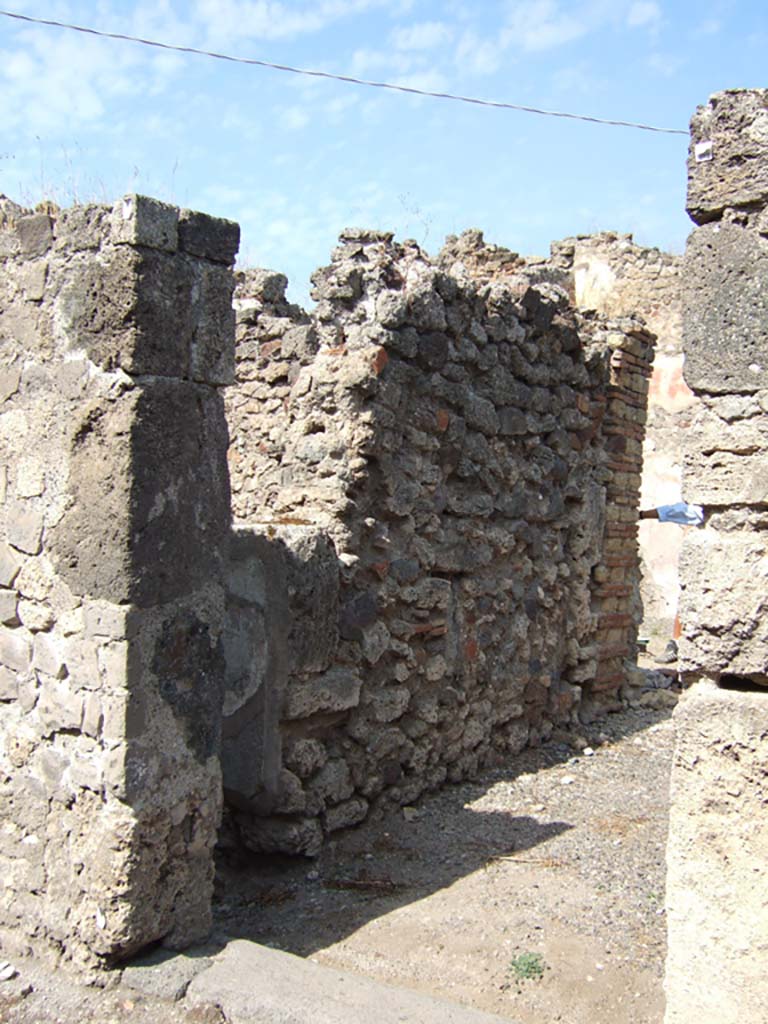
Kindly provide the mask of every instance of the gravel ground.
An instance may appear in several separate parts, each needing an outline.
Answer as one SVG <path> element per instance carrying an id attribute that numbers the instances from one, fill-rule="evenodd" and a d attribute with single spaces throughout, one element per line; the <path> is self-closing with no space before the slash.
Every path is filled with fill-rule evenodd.
<path id="1" fill-rule="evenodd" d="M 245 937 L 336 967 L 487 1010 L 524 1024 L 660 1024 L 663 1016 L 662 974 L 665 951 L 664 887 L 669 775 L 672 749 L 671 696 L 658 697 L 661 709 L 643 708 L 612 715 L 577 734 L 560 734 L 550 743 L 516 757 L 514 766 L 426 797 L 416 807 L 381 811 L 362 827 L 339 835 L 316 860 L 221 856 L 215 902 L 216 938 Z M 182 1002 L 171 1003 L 129 990 L 114 971 L 102 989 L 77 985 L 65 972 L 48 973 L 39 965 L 21 962 L 16 977 L 0 983 L 0 1023 L 18 1024 L 221 1024 L 224 1019 L 215 1007 L 192 1010 Z"/>
<path id="2" fill-rule="evenodd" d="M 517 757 L 513 769 L 497 770 L 424 799 L 414 808 L 392 809 L 329 844 L 316 862 L 269 858 L 221 864 L 216 907 L 217 926 L 223 934 L 250 938 L 337 967 L 445 997 L 532 1024 L 606 1022 L 613 1024 L 658 1024 L 663 1015 L 662 978 L 666 939 L 663 903 L 672 727 L 669 708 L 628 710 Z M 535 973 L 540 963 L 544 976 L 519 979 L 519 973 Z"/>

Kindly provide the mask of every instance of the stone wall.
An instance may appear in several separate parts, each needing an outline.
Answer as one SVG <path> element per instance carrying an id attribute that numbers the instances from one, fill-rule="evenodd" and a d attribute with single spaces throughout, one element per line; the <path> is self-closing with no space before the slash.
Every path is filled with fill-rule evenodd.
<path id="1" fill-rule="evenodd" d="M 386 234 L 348 230 L 330 264 L 313 277 L 317 306 L 311 316 L 284 301 L 285 278 L 259 271 L 241 273 L 235 301 L 239 323 L 237 385 L 227 396 L 233 504 L 244 559 L 271 551 L 261 588 L 235 600 L 251 622 L 264 622 L 275 599 L 290 611 L 281 636 L 262 627 L 258 661 L 270 672 L 246 671 L 230 682 L 232 715 L 225 720 L 224 779 L 246 840 L 253 848 L 317 852 L 323 833 L 360 821 L 380 793 L 405 804 L 446 779 L 458 779 L 549 734 L 555 724 L 617 704 L 635 645 L 639 471 L 653 338 L 637 320 L 578 316 L 563 291 L 510 252 L 484 244 L 478 231 L 451 240 L 435 262 L 409 242 L 399 246 Z M 279 745 L 256 742 L 247 779 L 234 752 L 248 747 L 261 707 L 280 722 Z M 254 664 L 241 630 L 230 638 L 240 664 Z"/>
<path id="2" fill-rule="evenodd" d="M 766 595 L 768 503 L 768 139 L 768 90 L 719 93 L 693 117 L 689 166 L 689 211 L 699 224 L 689 239 L 684 265 L 684 336 L 687 382 L 701 401 L 690 429 L 684 434 L 684 481 L 686 500 L 705 506 L 708 526 L 688 536 L 683 553 L 683 579 L 681 668 L 690 679 L 703 676 L 717 680 L 724 672 L 768 685 L 768 599 Z"/>
<path id="3" fill-rule="evenodd" d="M 594 309 L 608 316 L 640 315 L 657 338 L 648 402 L 648 415 L 642 462 L 641 504 L 644 509 L 679 501 L 682 488 L 682 434 L 690 424 L 696 400 L 683 378 L 681 302 L 681 258 L 656 249 L 635 245 L 631 235 L 608 233 L 570 238 L 552 244 L 551 264 L 563 269 L 570 292 L 579 310 Z M 662 647 L 672 634 L 673 621 L 677 610 L 680 590 L 678 566 L 684 531 L 652 520 L 642 520 L 639 529 L 642 575 L 640 592 L 643 605 L 642 632 Z"/>
<path id="4" fill-rule="evenodd" d="M 638 472 L 653 339 L 639 320 L 578 315 L 552 268 L 536 270 L 472 232 L 451 241 L 437 260 L 384 234 L 347 231 L 329 266 L 317 272 L 312 316 L 286 303 L 284 277 L 259 271 L 240 273 L 233 313 L 231 268 L 238 227 L 139 196 L 116 204 L 32 213 L 2 199 L 0 305 L 0 531 L 0 794 L 3 804 L 0 940 L 7 951 L 31 946 L 83 963 L 112 962 L 156 941 L 183 946 L 205 935 L 209 923 L 213 849 L 224 794 L 252 848 L 316 853 L 325 834 L 360 821 L 380 795 L 402 802 L 546 738 L 556 725 L 617 706 L 630 683 L 636 626 Z M 238 320 L 238 380 L 226 398 L 235 528 L 231 530 L 224 386 L 232 382 L 234 317 Z"/>
<path id="5" fill-rule="evenodd" d="M 680 667 L 691 688 L 677 714 L 678 743 L 673 771 L 667 891 L 669 939 L 666 1024 L 681 1024 L 693 1020 L 723 1024 L 763 1019 L 768 1001 L 766 919 L 768 900 L 768 838 L 765 756 L 768 730 L 768 280 L 768 89 L 719 92 L 692 117 L 687 209 L 698 226 L 689 239 L 684 266 L 684 334 L 686 380 L 700 401 L 690 429 L 684 435 L 684 491 L 686 499 L 706 506 L 706 526 L 686 536 L 681 562 L 683 636 L 680 645 Z"/>
<path id="6" fill-rule="evenodd" d="M 675 712 L 677 740 L 672 778 L 670 831 L 667 852 L 667 905 L 669 940 L 665 985 L 667 1000 L 666 1024 L 714 1023 L 737 1024 L 764 1019 L 768 993 L 765 966 L 768 955 L 768 886 L 765 879 L 768 862 L 768 831 L 764 822 L 767 799 L 766 766 L 768 762 L 768 694 L 725 689 L 701 681 L 686 693 Z"/>
<path id="7" fill-rule="evenodd" d="M 33 946 L 82 962 L 117 959 L 154 940 L 183 945 L 203 936 L 209 926 L 212 859 L 221 806 L 219 740 L 223 676 L 224 567 L 230 516 L 226 460 L 227 432 L 220 389 L 233 373 L 232 263 L 238 227 L 136 196 L 117 204 L 35 213 L 0 200 L 0 611 L 0 799 L 2 806 L 0 937 L 5 952 Z"/>

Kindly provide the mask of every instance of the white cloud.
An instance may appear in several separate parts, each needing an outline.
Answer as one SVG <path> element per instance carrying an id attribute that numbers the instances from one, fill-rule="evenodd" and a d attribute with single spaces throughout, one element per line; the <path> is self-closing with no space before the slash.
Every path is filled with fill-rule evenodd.
<path id="1" fill-rule="evenodd" d="M 481 38 L 471 31 L 466 31 L 462 36 L 456 48 L 455 59 L 460 68 L 475 74 L 493 74 L 498 70 L 501 60 L 502 47 L 499 42 Z"/>
<path id="2" fill-rule="evenodd" d="M 448 82 L 444 75 L 435 70 L 426 70 L 428 71 L 415 72 L 408 75 L 397 77 L 393 83 L 402 87 L 434 92 L 439 92 L 446 91 L 448 87 Z"/>
<path id="3" fill-rule="evenodd" d="M 350 75 L 364 77 L 369 76 L 373 73 L 388 72 L 404 74 L 411 71 L 414 66 L 414 55 L 402 53 L 395 53 L 389 50 L 374 50 L 362 48 L 355 51 L 352 57 Z"/>
<path id="4" fill-rule="evenodd" d="M 402 50 L 423 50 L 445 45 L 450 42 L 453 37 L 453 29 L 443 22 L 423 22 L 396 29 L 393 33 L 393 42 L 396 48 Z"/>
<path id="5" fill-rule="evenodd" d="M 267 39 L 292 38 L 321 31 L 336 22 L 375 9 L 384 8 L 393 14 L 409 11 L 413 0 L 370 0 L 318 0 L 300 3 L 277 0 L 195 0 L 191 10 L 192 17 L 205 32 L 208 39 L 219 43 L 234 42 L 249 38 Z"/>
<path id="6" fill-rule="evenodd" d="M 288 129 L 296 131 L 301 130 L 308 125 L 311 119 L 309 113 L 304 107 L 293 106 L 283 110 L 282 115 L 284 124 Z"/>
<path id="7" fill-rule="evenodd" d="M 661 11 L 659 5 L 653 0 L 638 0 L 632 4 L 627 15 L 627 25 L 632 28 L 641 27 L 652 27 L 658 25 L 661 19 Z"/>
<path id="8" fill-rule="evenodd" d="M 30 29 L 17 34 L 10 50 L 0 51 L 0 97 L 6 130 L 23 126 L 29 132 L 71 135 L 72 128 L 81 123 L 95 123 L 103 117 L 109 98 L 147 92 L 147 78 L 135 72 L 142 60 L 134 49 L 67 33 L 54 34 L 47 30 Z"/>
<path id="9" fill-rule="evenodd" d="M 654 53 L 648 58 L 647 63 L 651 70 L 662 77 L 669 78 L 677 74 L 686 63 L 685 59 L 674 54 L 662 53 Z"/>
<path id="10" fill-rule="evenodd" d="M 720 32 L 723 24 L 716 18 L 709 18 L 699 24 L 694 31 L 694 36 L 701 36 L 714 35 Z"/>
<path id="11" fill-rule="evenodd" d="M 584 62 L 578 65 L 558 69 L 552 76 L 552 84 L 556 91 L 570 95 L 589 95 L 595 92 L 595 79 L 592 67 Z"/>
<path id="12" fill-rule="evenodd" d="M 505 29 L 502 35 L 504 45 L 516 45 L 527 51 L 541 51 L 553 48 L 575 40 L 585 35 L 590 27 L 589 12 L 588 8 L 576 14 L 564 12 L 556 0 L 518 0 L 510 5 Z"/>

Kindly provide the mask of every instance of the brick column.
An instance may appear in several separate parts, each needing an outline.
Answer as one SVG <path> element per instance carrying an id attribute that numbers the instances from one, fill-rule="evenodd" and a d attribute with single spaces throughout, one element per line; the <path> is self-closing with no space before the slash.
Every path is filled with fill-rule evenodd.
<path id="1" fill-rule="evenodd" d="M 597 608 L 597 665 L 594 677 L 587 687 L 590 698 L 595 704 L 614 703 L 620 688 L 627 682 L 628 659 L 635 659 L 637 631 L 641 616 L 639 596 L 639 556 L 637 542 L 643 443 L 655 338 L 639 321 L 625 319 L 611 323 L 603 341 L 611 349 L 609 382 L 606 389 L 606 406 L 601 428 L 606 450 L 606 507 L 601 562 L 593 571 L 593 595 Z"/>

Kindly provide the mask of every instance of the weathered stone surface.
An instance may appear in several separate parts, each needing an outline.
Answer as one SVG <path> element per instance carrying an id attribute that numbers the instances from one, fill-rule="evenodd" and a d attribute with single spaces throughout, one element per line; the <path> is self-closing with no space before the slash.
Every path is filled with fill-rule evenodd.
<path id="1" fill-rule="evenodd" d="M 246 847 L 258 853 L 282 852 L 313 857 L 319 853 L 323 843 L 323 830 L 317 818 L 301 818 L 297 819 L 283 818 L 256 817 L 248 816 L 239 819 L 239 827 L 242 840 Z"/>
<path id="2" fill-rule="evenodd" d="M 352 795 L 354 788 L 349 767 L 346 762 L 340 759 L 334 759 L 327 762 L 312 779 L 310 786 L 311 792 L 324 803 L 335 804 L 347 799 Z"/>
<path id="3" fill-rule="evenodd" d="M 215 1002 L 222 1006 L 227 1019 L 234 1022 L 267 1021 L 277 1024 L 355 1024 L 364 1019 L 374 1020 L 379 1024 L 399 1024 L 405 1020 L 413 1024 L 511 1024 L 498 1016 L 405 990 L 396 989 L 360 976 L 329 969 L 306 959 L 241 940 L 230 942 L 211 968 L 197 976 L 190 985 L 187 998 L 192 1005 Z M 270 984 L 253 986 L 252 978 L 270 978 Z"/>
<path id="4" fill-rule="evenodd" d="M 122 970 L 121 984 L 144 994 L 158 998 L 179 1001 L 184 997 L 191 982 L 197 975 L 211 966 L 212 962 L 211 955 L 206 956 L 206 947 L 196 949 L 190 953 L 172 953 L 167 950 L 155 950 L 134 960 Z M 216 951 L 211 949 L 210 954 Z"/>
<path id="5" fill-rule="evenodd" d="M 287 744 L 284 750 L 284 760 L 287 767 L 303 779 L 307 778 L 324 765 L 329 757 L 325 747 L 319 740 L 299 738 Z"/>
<path id="6" fill-rule="evenodd" d="M 700 223 L 721 217 L 718 223 L 704 223 L 691 236 L 686 264 L 691 270 L 685 313 L 686 374 L 694 389 L 703 394 L 703 409 L 685 438 L 687 494 L 710 503 L 705 528 L 686 535 L 681 562 L 683 632 L 678 667 L 692 687 L 677 711 L 677 752 L 673 771 L 667 885 L 669 937 L 665 985 L 667 996 L 666 1024 L 708 1019 L 735 1023 L 763 1015 L 768 996 L 765 979 L 768 843 L 761 811 L 766 802 L 765 770 L 768 705 L 768 563 L 766 503 L 765 408 L 768 307 L 765 300 L 768 249 L 762 232 L 768 189 L 768 90 L 747 90 L 718 94 L 693 120 L 694 144 L 704 132 L 712 132 L 712 151 L 698 149 L 705 158 L 689 185 L 689 204 Z"/>
<path id="7" fill-rule="evenodd" d="M 91 359 L 105 370 L 120 368 L 133 375 L 154 374 L 217 384 L 232 382 L 232 351 L 229 342 L 234 325 L 234 313 L 231 307 L 232 279 L 230 270 L 196 259 L 154 249 L 119 245 L 107 250 L 98 265 L 84 267 L 81 277 L 66 280 L 57 301 L 58 314 L 72 349 L 83 349 Z"/>
<path id="8" fill-rule="evenodd" d="M 84 701 L 82 694 L 72 692 L 66 683 L 61 683 L 55 686 L 49 686 L 44 689 L 37 706 L 37 711 L 40 717 L 41 725 L 47 735 L 64 730 L 79 730 L 82 724 Z"/>
<path id="9" fill-rule="evenodd" d="M 12 586 L 21 567 L 21 561 L 18 554 L 8 547 L 8 545 L 0 542 L 0 585 L 7 587 Z"/>
<path id="10" fill-rule="evenodd" d="M 133 194 L 125 196 L 114 205 L 111 216 L 112 237 L 115 242 L 127 243 L 174 253 L 177 249 L 179 212 L 176 207 L 145 196 Z"/>
<path id="11" fill-rule="evenodd" d="M 18 675 L 5 665 L 0 665 L 0 700 L 4 701 L 15 700 L 18 698 L 19 690 Z"/>
<path id="12" fill-rule="evenodd" d="M 286 719 L 304 718 L 320 712 L 333 712 L 349 710 L 359 703 L 361 680 L 355 672 L 341 668 L 334 668 L 307 682 L 290 686 L 287 692 L 284 713 Z"/>
<path id="13" fill-rule="evenodd" d="M 70 456 L 71 487 L 75 500 L 51 532 L 49 548 L 60 573 L 75 592 L 114 602 L 132 600 L 141 605 L 164 602 L 222 572 L 221 541 L 229 519 L 229 490 L 225 467 L 214 456 L 226 446 L 226 426 L 217 397 L 194 385 L 162 378 L 148 383 L 145 388 L 129 390 L 121 399 L 98 404 L 86 409 L 73 431 Z"/>
<path id="14" fill-rule="evenodd" d="M 137 405 L 131 437 L 133 483 L 131 529 L 131 556 L 135 578 L 131 595 L 137 604 L 160 603 L 221 576 L 223 569 L 223 547 L 229 522 L 229 479 L 220 454 L 226 450 L 227 432 L 220 397 L 209 389 L 171 381 L 157 381 L 143 390 Z"/>
<path id="15" fill-rule="evenodd" d="M 285 569 L 290 605 L 290 625 L 288 637 L 288 652 L 293 670 L 297 672 L 322 672 L 330 666 L 338 643 L 339 562 L 335 548 L 327 535 L 318 530 L 300 526 L 277 526 L 275 537 L 286 546 Z"/>
<path id="16" fill-rule="evenodd" d="M 281 770 L 279 778 L 278 801 L 274 808 L 275 812 L 286 815 L 303 813 L 307 807 L 307 797 L 300 779 L 286 768 Z"/>
<path id="17" fill-rule="evenodd" d="M 637 320 L 581 320 L 567 301 L 560 269 L 526 268 L 521 258 L 485 245 L 478 231 L 452 240 L 435 263 L 414 245 L 397 245 L 385 235 L 345 233 L 330 265 L 313 275 L 317 308 L 311 316 L 287 303 L 280 275 L 244 272 L 238 283 L 238 385 L 228 395 L 233 506 L 238 523 L 256 522 L 277 547 L 284 545 L 290 633 L 283 723 L 284 766 L 304 781 L 307 811 L 299 811 L 298 792 L 270 805 L 273 812 L 315 814 L 326 832 L 364 810 L 360 802 L 384 790 L 406 801 L 434 782 L 436 767 L 458 779 L 490 755 L 491 745 L 516 750 L 545 723 L 574 716 L 578 707 L 607 706 L 622 685 L 637 618 L 632 602 L 640 457 L 652 339 Z M 282 687 L 277 676 L 267 671 L 261 690 Z M 524 665 L 510 695 L 509 665 Z M 334 543 L 324 553 L 317 541 L 324 536 Z M 276 580 L 267 602 L 284 591 Z M 615 560 L 602 564 L 603 544 Z"/>
<path id="18" fill-rule="evenodd" d="M 50 248 L 53 239 L 51 218 L 45 214 L 39 213 L 21 217 L 17 222 L 16 228 L 22 251 L 27 256 L 41 256 Z"/>
<path id="19" fill-rule="evenodd" d="M 768 404 L 768 392 L 757 395 L 709 398 L 699 406 L 687 429 L 684 468 L 686 494 L 689 501 L 706 506 L 747 505 L 768 505 L 768 419 L 762 405 Z"/>
<path id="20" fill-rule="evenodd" d="M 684 544 L 681 563 L 682 592 L 680 613 L 684 631 L 680 646 L 679 668 L 686 672 L 717 676 L 723 673 L 740 675 L 768 686 L 768 543 L 764 532 L 721 532 L 706 529 L 689 533 Z"/>
<path id="21" fill-rule="evenodd" d="M 227 433 L 216 385 L 230 375 L 232 362 L 231 278 L 227 267 L 174 250 L 177 210 L 137 196 L 130 210 L 97 206 L 32 215 L 0 212 L 0 347 L 2 351 L 0 449 L 0 701 L 0 764 L 6 821 L 40 839 L 33 864 L 26 845 L 17 861 L 27 869 L 7 871 L 0 915 L 0 942 L 51 950 L 81 965 L 120 959 L 149 943 L 189 944 L 209 929 L 213 850 L 221 809 L 221 777 L 218 759 L 224 668 L 220 637 L 224 615 L 223 569 L 229 522 L 229 496 L 225 457 Z"/>
<path id="22" fill-rule="evenodd" d="M 178 227 L 179 247 L 185 252 L 217 262 L 229 265 L 233 263 L 239 246 L 240 236 L 240 229 L 237 223 L 186 209 L 180 212 Z"/>
<path id="23" fill-rule="evenodd" d="M 43 530 L 43 518 L 40 512 L 26 505 L 20 504 L 14 504 L 8 510 L 7 536 L 9 544 L 19 551 L 33 555 L 38 554 L 40 550 Z"/>
<path id="24" fill-rule="evenodd" d="M 369 807 L 368 801 L 361 797 L 354 797 L 326 810 L 323 819 L 325 830 L 331 832 L 344 828 L 349 828 L 363 821 L 367 815 Z"/>
<path id="25" fill-rule="evenodd" d="M 764 969 L 766 932 L 768 928 L 768 884 L 764 867 L 768 858 L 768 846 L 764 810 L 768 794 L 764 769 L 768 756 L 768 693 L 721 690 L 701 683 L 687 693 L 675 711 L 676 739 L 667 863 L 666 903 L 669 940 L 665 985 L 667 1006 L 665 1024 L 688 1024 L 692 1019 L 721 1021 L 728 1024 L 761 1019 L 768 1004 L 768 981 Z"/>
<path id="26" fill-rule="evenodd" d="M 0 663 L 17 672 L 26 672 L 31 665 L 31 644 L 28 634 L 21 630 L 13 630 L 2 627 L 0 631 Z"/>
<path id="27" fill-rule="evenodd" d="M 283 547 L 260 529 L 238 529 L 231 538 L 227 571 L 227 612 L 222 634 L 226 671 L 223 712 L 224 716 L 221 758 L 225 789 L 228 800 L 238 806 L 251 805 L 261 813 L 270 811 L 279 796 L 279 781 L 281 764 L 279 723 L 290 655 L 286 634 L 290 628 L 289 601 L 286 585 L 286 553 Z"/>
<path id="28" fill-rule="evenodd" d="M 46 633 L 37 633 L 34 638 L 33 661 L 33 668 L 58 679 L 63 676 L 65 667 L 60 645 Z"/>
<path id="29" fill-rule="evenodd" d="M 688 183 L 687 208 L 689 214 L 698 225 L 720 218 L 726 208 L 749 208 L 768 205 L 768 89 L 733 89 L 711 95 L 708 104 L 698 107 L 691 120 L 691 137 L 688 161 Z"/>
<path id="30" fill-rule="evenodd" d="M 18 596 L 15 590 L 6 590 L 4 589 L 0 591 L 0 623 L 7 625 L 15 625 L 18 621 L 17 612 Z"/>
<path id="31" fill-rule="evenodd" d="M 702 226 L 690 236 L 686 250 L 683 275 L 684 344 L 686 356 L 684 371 L 686 382 L 696 392 L 719 393 L 755 392 L 768 389 L 768 240 L 738 224 L 724 222 Z"/>
<path id="32" fill-rule="evenodd" d="M 202 765 L 220 750 L 224 666 L 222 646 L 208 622 L 194 611 L 181 609 L 177 614 L 165 618 L 155 640 L 150 668 L 156 677 L 159 695 L 172 714 L 183 733 L 188 749 Z"/>

